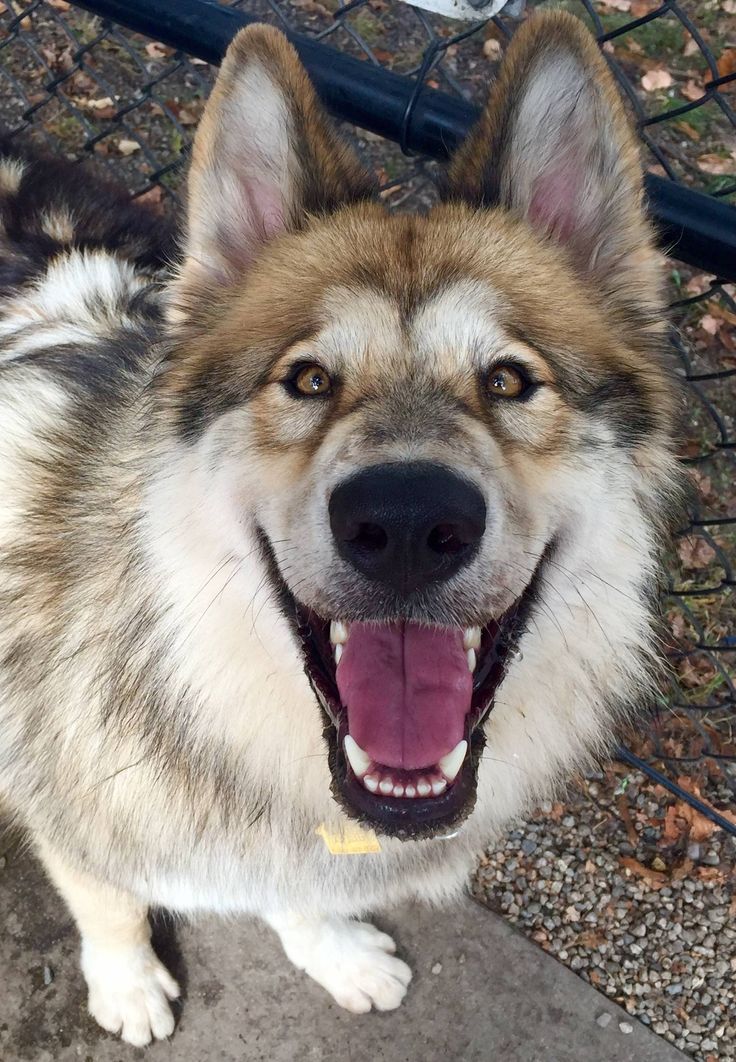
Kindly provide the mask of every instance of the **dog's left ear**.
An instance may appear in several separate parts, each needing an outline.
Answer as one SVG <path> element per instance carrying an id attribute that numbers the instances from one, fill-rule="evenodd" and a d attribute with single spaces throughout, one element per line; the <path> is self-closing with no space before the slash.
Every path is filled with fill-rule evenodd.
<path id="1" fill-rule="evenodd" d="M 637 143 L 609 69 L 595 42 L 579 20 L 563 12 L 534 15 L 516 34 L 508 49 L 483 116 L 451 162 L 444 198 L 466 200 L 476 206 L 502 206 L 568 251 L 569 263 L 587 279 L 591 279 L 627 314 L 638 308 L 645 314 L 659 302 L 660 262 L 642 206 L 642 177 Z"/>
<path id="2" fill-rule="evenodd" d="M 373 196 L 376 181 L 337 134 L 293 48 L 281 32 L 262 24 L 241 30 L 230 44 L 195 138 L 188 188 L 188 227 L 182 276 L 186 287 L 192 281 L 219 286 L 237 280 L 250 267 L 267 242 L 287 230 L 299 229 L 308 215 L 328 212 L 347 202 Z"/>

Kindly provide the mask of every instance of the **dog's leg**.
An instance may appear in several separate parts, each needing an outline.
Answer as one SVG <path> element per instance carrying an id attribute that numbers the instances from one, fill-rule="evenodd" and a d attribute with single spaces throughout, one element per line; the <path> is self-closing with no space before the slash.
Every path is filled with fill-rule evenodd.
<path id="1" fill-rule="evenodd" d="M 150 942 L 151 935 L 146 907 L 131 895 L 98 881 L 71 866 L 42 840 L 38 846 L 39 854 L 51 878 L 61 893 L 76 920 L 81 936 L 81 965 L 89 990 L 88 1011 L 105 1030 L 121 1034 L 124 1041 L 141 1047 L 154 1038 L 166 1038 L 174 1030 L 174 1018 L 168 1001 L 179 996 L 179 986 L 155 955 Z"/>
<path id="2" fill-rule="evenodd" d="M 306 918 L 285 914 L 270 915 L 267 920 L 279 935 L 288 958 L 327 990 L 341 1006 L 355 1013 L 366 1013 L 373 1006 L 380 1011 L 396 1009 L 403 999 L 412 975 L 410 968 L 394 955 L 395 945 L 393 939 L 370 924 L 338 917 Z"/>

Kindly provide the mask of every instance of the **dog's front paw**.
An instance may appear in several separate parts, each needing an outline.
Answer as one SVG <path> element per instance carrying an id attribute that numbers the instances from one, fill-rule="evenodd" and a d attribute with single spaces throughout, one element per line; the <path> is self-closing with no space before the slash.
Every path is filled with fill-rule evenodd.
<path id="1" fill-rule="evenodd" d="M 82 967 L 89 991 L 88 1008 L 93 1018 L 108 1032 L 120 1034 L 123 1040 L 135 1046 L 144 1046 L 154 1039 L 162 1039 L 170 1036 L 174 1029 L 174 1020 L 169 1001 L 176 999 L 180 993 L 179 986 L 156 956 L 150 944 L 143 944 L 133 948 L 104 948 L 84 940 L 82 948 Z"/>
<path id="2" fill-rule="evenodd" d="M 281 934 L 285 949 L 291 960 L 328 991 L 339 1005 L 355 1013 L 366 1013 L 374 1006 L 377 1010 L 393 1010 L 401 1004 L 412 976 L 411 969 L 394 955 L 395 947 L 393 939 L 370 924 L 338 919 L 331 919 L 320 922 L 303 925 Z"/>

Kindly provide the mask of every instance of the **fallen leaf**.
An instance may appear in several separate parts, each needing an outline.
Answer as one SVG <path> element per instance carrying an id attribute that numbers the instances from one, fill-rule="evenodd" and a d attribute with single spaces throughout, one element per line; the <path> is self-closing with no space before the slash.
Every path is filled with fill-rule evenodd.
<path id="1" fill-rule="evenodd" d="M 723 8 L 726 13 L 731 14 L 736 14 L 736 0 L 723 0 Z"/>
<path id="2" fill-rule="evenodd" d="M 681 803 L 681 815 L 687 819 L 690 825 L 690 839 L 697 842 L 707 840 L 719 827 L 710 819 L 688 804 Z M 677 780 L 680 786 L 717 812 L 722 817 L 736 825 L 736 813 L 728 810 L 715 809 L 702 795 L 699 786 L 692 778 L 685 776 L 680 776 Z"/>
<path id="3" fill-rule="evenodd" d="M 677 547 L 679 556 L 685 568 L 689 570 L 701 570 L 706 568 L 716 559 L 716 552 L 713 548 L 705 539 L 698 535 L 687 535 L 679 539 Z"/>
<path id="4" fill-rule="evenodd" d="M 483 44 L 483 53 L 485 57 L 493 61 L 500 59 L 502 52 L 502 48 L 500 42 L 494 38 L 490 38 Z"/>
<path id="5" fill-rule="evenodd" d="M 691 124 L 685 121 L 676 121 L 673 126 L 681 131 L 692 140 L 696 142 L 700 141 L 701 135 Z"/>
<path id="6" fill-rule="evenodd" d="M 639 842 L 639 837 L 632 821 L 627 798 L 624 792 L 617 797 L 617 804 L 620 815 L 626 829 L 629 842 L 635 849 Z"/>
<path id="7" fill-rule="evenodd" d="M 667 808 L 662 835 L 662 840 L 667 844 L 674 844 L 686 835 L 689 828 L 689 824 L 687 818 L 680 814 L 677 803 Z"/>
<path id="8" fill-rule="evenodd" d="M 710 288 L 714 278 L 708 274 L 694 274 L 688 281 L 685 286 L 686 292 L 690 295 L 699 295 L 704 293 Z"/>
<path id="9" fill-rule="evenodd" d="M 732 156 L 726 157 L 713 153 L 708 153 L 697 158 L 697 163 L 700 169 L 707 173 L 714 175 L 730 175 L 736 173 L 736 160 Z"/>
<path id="10" fill-rule="evenodd" d="M 712 681 L 716 674 L 715 666 L 702 656 L 685 658 L 677 663 L 677 671 L 681 684 L 689 689 L 698 689 L 708 685 Z M 677 748 L 669 749 L 669 754 L 680 755 L 682 750 L 678 752 Z"/>
<path id="11" fill-rule="evenodd" d="M 646 880 L 649 885 L 654 889 L 659 889 L 665 886 L 668 882 L 668 878 L 666 874 L 655 870 L 645 865 L 633 857 L 623 856 L 620 860 L 621 864 L 631 873 Z"/>
<path id="12" fill-rule="evenodd" d="M 700 880 L 707 881 L 716 881 L 720 883 L 725 884 L 727 880 L 728 876 L 726 871 L 719 867 L 706 866 L 696 867 L 695 874 Z"/>
<path id="13" fill-rule="evenodd" d="M 719 326 L 719 322 L 715 316 L 711 314 L 704 314 L 699 323 L 699 327 L 708 334 L 713 336 L 717 334 Z"/>
<path id="14" fill-rule="evenodd" d="M 693 102 L 701 99 L 704 94 L 704 90 L 701 84 L 697 83 L 694 79 L 689 79 L 686 83 L 680 90 L 681 95 L 685 97 L 688 101 Z"/>
<path id="15" fill-rule="evenodd" d="M 140 150 L 140 144 L 136 141 L 128 139 L 120 139 L 116 144 L 119 153 L 125 156 L 131 155 Z"/>
<path id="16" fill-rule="evenodd" d="M 49 6 L 53 9 L 62 12 L 69 12 L 71 5 L 67 0 L 47 0 Z"/>
<path id="17" fill-rule="evenodd" d="M 672 75 L 665 68 L 659 67 L 651 70 L 641 78 L 641 84 L 645 91 L 649 92 L 666 89 L 672 86 L 673 82 Z"/>
<path id="18" fill-rule="evenodd" d="M 640 18 L 649 14 L 661 5 L 661 0 L 632 0 L 631 9 L 631 13 L 634 18 Z"/>
<path id="19" fill-rule="evenodd" d="M 154 41 L 146 44 L 145 49 L 146 53 L 150 58 L 157 59 L 162 59 L 167 57 L 171 54 L 172 50 L 160 42 Z"/>
<path id="20" fill-rule="evenodd" d="M 694 865 L 693 861 L 689 858 L 685 858 L 679 865 L 673 868 L 671 876 L 673 880 L 678 881 L 690 876 Z"/>
<path id="21" fill-rule="evenodd" d="M 607 939 L 606 933 L 601 929 L 588 929 L 580 933 L 575 939 L 575 945 L 590 949 L 599 947 L 605 943 Z"/>
<path id="22" fill-rule="evenodd" d="M 88 99 L 84 102 L 84 106 L 91 110 L 103 110 L 113 106 L 115 101 L 110 97 L 103 97 L 98 99 Z"/>
<path id="23" fill-rule="evenodd" d="M 731 47 L 724 50 L 717 62 L 717 68 L 719 77 L 726 77 L 730 75 L 736 74 L 736 47 Z M 720 87 L 720 91 L 725 91 L 728 89 L 736 89 L 736 82 L 732 82 Z"/>
<path id="24" fill-rule="evenodd" d="M 696 40 L 689 35 L 682 53 L 685 57 L 690 57 L 696 54 L 700 54 L 700 48 Z"/>
<path id="25" fill-rule="evenodd" d="M 58 47 L 42 47 L 40 50 L 43 57 L 48 65 L 52 70 L 65 72 L 70 69 L 73 64 L 71 47 L 62 48 Z"/>
<path id="26" fill-rule="evenodd" d="M 599 0 L 600 5 L 610 10 L 615 10 L 625 12 L 630 12 L 632 5 L 632 0 Z"/>
<path id="27" fill-rule="evenodd" d="M 319 15 L 325 17 L 330 17 L 330 13 L 324 5 L 313 0 L 291 0 L 292 5 L 302 10 L 307 14 Z"/>
<path id="28" fill-rule="evenodd" d="M 162 213 L 162 207 L 164 196 L 163 188 L 159 185 L 155 185 L 136 197 L 136 202 L 146 204 L 152 208 L 155 212 Z"/>

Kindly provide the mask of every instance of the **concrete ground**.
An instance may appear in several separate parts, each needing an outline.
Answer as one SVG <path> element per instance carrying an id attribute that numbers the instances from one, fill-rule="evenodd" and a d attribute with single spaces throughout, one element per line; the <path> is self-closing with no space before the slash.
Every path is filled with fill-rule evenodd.
<path id="1" fill-rule="evenodd" d="M 378 924 L 396 934 L 400 952 L 416 972 L 405 1003 L 395 1013 L 352 1016 L 334 1005 L 324 991 L 288 964 L 274 935 L 255 921 L 222 922 L 209 920 L 193 925 L 162 925 L 157 928 L 157 949 L 184 986 L 185 998 L 174 1037 L 145 1051 L 124 1045 L 101 1031 L 86 1015 L 84 986 L 77 964 L 77 933 L 34 859 L 3 840 L 0 832 L 0 964 L 0 1058 L 5 1062 L 128 1062 L 145 1057 L 147 1062 L 369 1062 L 455 1062 L 682 1062 L 684 1057 L 490 912 L 468 900 L 452 912 L 407 908 L 377 919 Z"/>

